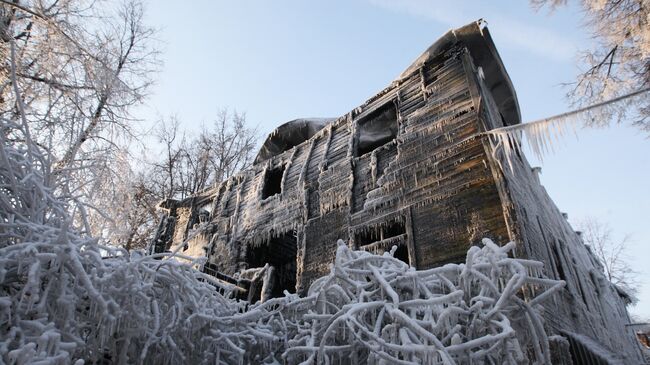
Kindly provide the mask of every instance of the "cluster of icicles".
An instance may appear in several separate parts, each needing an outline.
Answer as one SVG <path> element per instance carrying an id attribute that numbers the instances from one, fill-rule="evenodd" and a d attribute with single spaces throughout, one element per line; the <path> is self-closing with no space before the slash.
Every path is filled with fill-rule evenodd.
<path id="1" fill-rule="evenodd" d="M 305 297 L 290 295 L 251 305 L 228 298 L 228 287 L 217 288 L 218 284 L 186 264 L 116 251 L 108 258 L 93 241 L 81 239 L 63 229 L 52 228 L 49 232 L 41 231 L 41 240 L 13 244 L 0 249 L 0 363 L 23 364 L 41 361 L 45 364 L 89 363 L 186 363 L 205 364 L 278 363 L 296 364 L 361 363 L 396 364 L 550 363 L 548 341 L 537 311 L 540 302 L 562 286 L 562 282 L 541 278 L 541 263 L 507 257 L 514 242 L 501 247 L 485 239 L 482 248 L 473 247 L 468 251 L 466 263 L 418 271 L 387 254 L 382 256 L 351 250 L 341 241 L 330 274 L 315 281 Z"/>

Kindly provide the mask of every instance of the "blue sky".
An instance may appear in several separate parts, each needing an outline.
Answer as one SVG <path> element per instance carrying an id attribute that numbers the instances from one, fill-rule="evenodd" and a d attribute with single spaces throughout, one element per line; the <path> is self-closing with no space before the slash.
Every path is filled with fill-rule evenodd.
<path id="1" fill-rule="evenodd" d="M 186 129 L 197 129 L 224 107 L 246 112 L 248 119 L 264 135 L 283 122 L 300 117 L 337 117 L 349 111 L 386 86 L 434 41 L 448 30 L 481 18 L 485 19 L 517 92 L 524 121 L 530 121 L 568 110 L 561 84 L 572 80 L 577 72 L 575 61 L 577 50 L 590 44 L 591 39 L 581 26 L 582 17 L 578 9 L 567 7 L 553 12 L 532 10 L 526 1 L 457 1 L 403 0 L 263 1 L 194 1 L 190 7 L 175 1 L 157 0 L 149 3 L 147 20 L 150 25 L 160 28 L 159 38 L 164 42 L 163 67 L 146 106 L 137 110 L 136 116 L 152 123 L 162 116 L 177 115 Z M 604 129 L 579 131 L 579 139 L 568 138 L 542 162 L 527 154 L 532 165 L 542 166 L 542 183 L 561 210 L 568 213 L 572 222 L 591 216 L 609 223 L 617 237 L 631 234 L 630 264 L 640 272 L 643 285 L 639 303 L 631 312 L 650 318 L 650 281 L 648 238 L 650 234 L 649 210 L 650 206 L 650 140 L 640 131 L 623 124 Z"/>

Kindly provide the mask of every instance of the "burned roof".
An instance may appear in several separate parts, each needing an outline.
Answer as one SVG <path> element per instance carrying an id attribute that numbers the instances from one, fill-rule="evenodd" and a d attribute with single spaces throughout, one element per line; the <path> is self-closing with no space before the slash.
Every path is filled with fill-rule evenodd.
<path id="1" fill-rule="evenodd" d="M 478 20 L 462 27 L 450 30 L 435 42 L 404 71 L 398 77 L 390 87 L 394 87 L 410 75 L 418 70 L 424 65 L 460 42 L 467 48 L 473 59 L 476 66 L 481 68 L 485 82 L 493 94 L 498 107 L 506 125 L 513 125 L 521 122 L 520 111 L 513 85 L 506 71 L 488 30 L 483 20 Z M 309 139 L 327 124 L 333 122 L 336 118 L 302 118 L 290 121 L 281 125 L 269 134 L 256 156 L 254 163 L 259 163 L 290 149 Z"/>
<path id="2" fill-rule="evenodd" d="M 398 77 L 394 82 L 399 82 L 418 70 L 426 63 L 441 55 L 448 49 L 458 43 L 463 43 L 471 55 L 475 65 L 481 68 L 483 76 L 487 85 L 494 96 L 497 105 L 507 125 L 521 124 L 521 115 L 515 91 L 509 76 L 497 51 L 485 22 L 480 19 L 460 28 L 450 30 L 435 42 L 404 71 Z"/>
<path id="3" fill-rule="evenodd" d="M 268 136 L 258 153 L 254 161 L 255 164 L 262 162 L 270 158 L 294 147 L 309 139 L 325 126 L 329 123 L 335 120 L 335 118 L 304 118 L 293 120 L 283 124 L 278 127 L 272 132 Z"/>

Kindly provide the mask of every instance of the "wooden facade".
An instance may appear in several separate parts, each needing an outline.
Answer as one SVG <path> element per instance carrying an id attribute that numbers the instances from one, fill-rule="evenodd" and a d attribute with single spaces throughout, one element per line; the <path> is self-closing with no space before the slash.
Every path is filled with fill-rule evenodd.
<path id="1" fill-rule="evenodd" d="M 328 272 L 335 253 L 337 238 L 358 249 L 382 252 L 397 245 L 395 256 L 421 270 L 465 259 L 466 250 L 486 236 L 497 242 L 518 241 L 516 256 L 543 261 L 548 277 L 567 281 L 567 288 L 544 309 L 548 332 L 570 338 L 569 344 L 556 342 L 556 354 L 573 354 L 573 364 L 589 363 L 599 355 L 583 353 L 591 347 L 583 342 L 586 337 L 608 351 L 611 358 L 627 363 L 640 362 L 640 352 L 635 343 L 634 334 L 621 325 L 629 322 L 624 302 L 602 274 L 602 268 L 553 204 L 523 155 L 511 156 L 512 167 L 507 167 L 502 151 L 494 149 L 484 131 L 521 122 L 515 91 L 486 29 L 476 22 L 445 34 L 386 88 L 355 109 L 328 124 L 305 139 L 258 160 L 255 165 L 208 190 L 182 201 L 168 200 L 160 205 L 166 212 L 152 249 L 157 252 L 179 248 L 184 255 L 208 257 L 208 267 L 228 276 L 269 263 L 276 269 L 276 295 L 286 291 L 303 293 L 314 279 Z M 279 136 L 271 133 L 268 143 Z"/>

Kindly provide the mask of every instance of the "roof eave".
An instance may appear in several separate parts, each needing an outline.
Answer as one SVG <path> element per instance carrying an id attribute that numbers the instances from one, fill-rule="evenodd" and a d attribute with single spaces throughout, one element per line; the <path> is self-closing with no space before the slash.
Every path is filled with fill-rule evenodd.
<path id="1" fill-rule="evenodd" d="M 497 51 L 488 29 L 482 19 L 462 27 L 450 30 L 435 42 L 404 71 L 399 76 L 396 81 L 409 77 L 427 62 L 444 52 L 450 47 L 461 42 L 468 50 L 476 66 L 482 68 L 485 76 L 485 83 L 492 93 L 499 109 L 504 118 L 507 125 L 521 124 L 521 114 L 515 90 L 511 80 Z"/>

